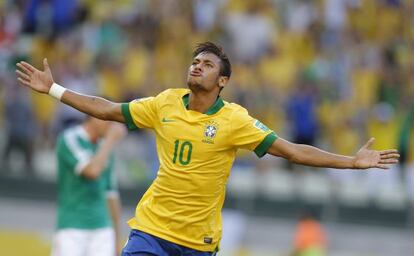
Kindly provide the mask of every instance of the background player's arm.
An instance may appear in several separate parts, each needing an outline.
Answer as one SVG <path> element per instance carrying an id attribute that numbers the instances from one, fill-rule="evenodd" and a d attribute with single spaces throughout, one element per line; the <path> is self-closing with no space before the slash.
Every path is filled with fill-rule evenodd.
<path id="1" fill-rule="evenodd" d="M 101 173 L 105 168 L 110 155 L 113 148 L 116 142 L 120 140 L 126 133 L 126 129 L 122 125 L 114 123 L 110 128 L 104 138 L 104 141 L 97 151 L 97 152 L 92 158 L 86 166 L 82 169 L 80 174 L 85 177 L 89 179 L 95 179 L 99 177 Z"/>
<path id="2" fill-rule="evenodd" d="M 114 195 L 114 196 L 111 195 L 107 197 L 108 207 L 112 220 L 114 232 L 115 232 L 115 241 L 116 255 L 120 255 L 121 253 L 122 247 L 120 229 L 121 206 L 121 203 L 118 195 Z"/>
<path id="3" fill-rule="evenodd" d="M 359 150 L 355 156 L 347 156 L 330 153 L 312 146 L 292 143 L 280 138 L 278 138 L 271 146 L 266 153 L 285 158 L 294 163 L 311 166 L 332 168 L 351 169 L 360 169 L 375 168 L 388 169 L 390 164 L 397 163 L 399 156 L 398 151 L 394 149 L 381 151 L 371 150 L 370 147 L 374 141 L 373 137 Z"/>
<path id="4" fill-rule="evenodd" d="M 116 121 L 125 123 L 125 120 L 122 114 L 121 104 L 112 102 L 99 97 L 83 95 L 70 90 L 66 89 L 60 100 L 64 103 L 73 107 L 82 112 L 100 119 Z M 22 84 L 40 93 L 48 94 L 54 82 L 52 74 L 46 59 L 43 60 L 44 71 L 40 71 L 28 63 L 23 61 L 16 64 L 19 69 L 16 72 L 18 76 L 18 81 Z"/>

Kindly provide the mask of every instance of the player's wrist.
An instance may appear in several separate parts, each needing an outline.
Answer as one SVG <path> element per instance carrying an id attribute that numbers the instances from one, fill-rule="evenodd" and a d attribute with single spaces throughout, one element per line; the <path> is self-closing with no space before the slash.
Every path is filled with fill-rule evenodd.
<path id="1" fill-rule="evenodd" d="M 49 90 L 48 94 L 53 97 L 59 100 L 60 101 L 63 95 L 66 90 L 66 88 L 65 88 L 60 85 L 56 83 L 53 83 Z"/>
<path id="2" fill-rule="evenodd" d="M 359 169 L 359 167 L 357 165 L 357 158 L 356 156 L 352 156 L 350 159 L 350 168 L 353 169 Z"/>

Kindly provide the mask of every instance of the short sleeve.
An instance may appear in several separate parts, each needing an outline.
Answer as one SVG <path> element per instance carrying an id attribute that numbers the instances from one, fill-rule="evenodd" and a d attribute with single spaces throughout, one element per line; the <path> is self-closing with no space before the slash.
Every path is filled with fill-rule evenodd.
<path id="1" fill-rule="evenodd" d="M 139 128 L 154 128 L 154 123 L 157 119 L 156 97 L 148 97 L 134 100 L 128 103 L 122 103 L 122 113 L 126 121 L 126 124 L 129 130 L 133 130 Z"/>
<path id="2" fill-rule="evenodd" d="M 277 138 L 277 135 L 265 125 L 258 120 L 251 117 L 245 109 L 242 108 L 235 111 L 232 116 L 231 121 L 232 128 L 231 139 L 233 146 L 237 148 L 241 148 L 249 150 L 254 151 L 257 156 L 260 157 L 264 156 L 269 148 Z"/>
<path id="3" fill-rule="evenodd" d="M 81 146 L 76 135 L 74 131 L 70 131 L 65 133 L 58 144 L 58 160 L 70 166 L 74 170 L 75 174 L 79 175 L 88 164 L 93 156 L 93 152 L 82 147 Z"/>

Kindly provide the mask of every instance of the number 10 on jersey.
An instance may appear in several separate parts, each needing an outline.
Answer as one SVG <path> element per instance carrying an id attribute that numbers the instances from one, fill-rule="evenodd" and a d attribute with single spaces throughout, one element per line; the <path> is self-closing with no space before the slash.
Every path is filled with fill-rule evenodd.
<path id="1" fill-rule="evenodd" d="M 176 140 L 174 143 L 174 150 L 173 161 L 174 165 L 177 161 L 177 157 L 181 165 L 187 165 L 190 163 L 191 159 L 192 150 L 192 146 L 191 142 L 187 141 L 183 141 L 181 144 L 180 140 Z"/>

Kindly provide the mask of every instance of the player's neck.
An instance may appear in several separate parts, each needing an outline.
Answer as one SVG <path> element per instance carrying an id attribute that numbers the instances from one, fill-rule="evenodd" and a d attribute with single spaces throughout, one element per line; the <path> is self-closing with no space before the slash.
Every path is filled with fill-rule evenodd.
<path id="1" fill-rule="evenodd" d="M 206 113 L 211 107 L 216 102 L 218 95 L 215 93 L 194 92 L 192 91 L 189 96 L 189 102 L 188 109 L 202 113 Z"/>
<path id="2" fill-rule="evenodd" d="M 92 125 L 88 123 L 84 123 L 83 126 L 87 134 L 89 139 L 92 143 L 96 143 L 98 140 L 99 135 L 98 134 L 96 130 Z"/>

